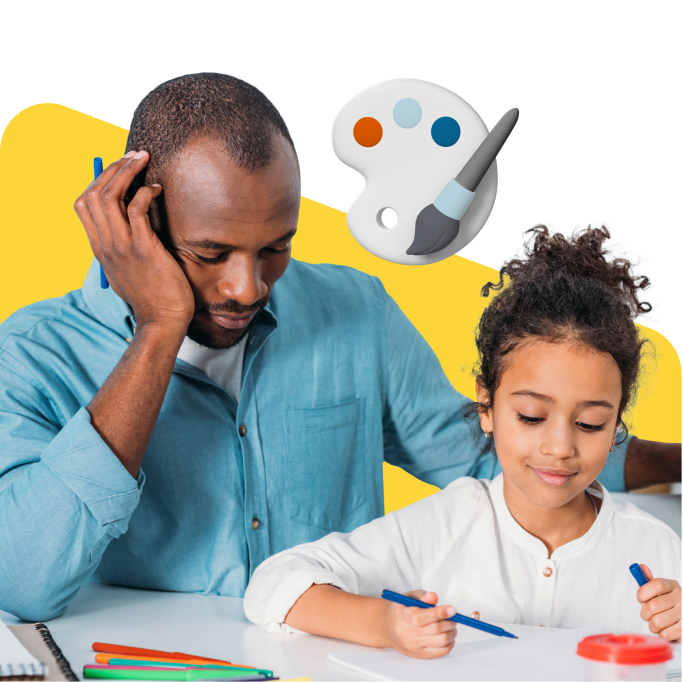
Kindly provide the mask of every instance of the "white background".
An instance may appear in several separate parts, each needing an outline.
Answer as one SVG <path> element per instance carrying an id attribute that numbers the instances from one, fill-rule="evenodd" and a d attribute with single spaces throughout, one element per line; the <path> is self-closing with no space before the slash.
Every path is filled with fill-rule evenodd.
<path id="1" fill-rule="evenodd" d="M 289 127 L 301 160 L 304 196 L 345 211 L 363 186 L 362 177 L 338 161 L 331 147 L 332 121 L 342 105 L 359 91 L 380 81 L 402 77 L 420 78 L 445 86 L 470 102 L 490 128 L 511 106 L 520 108 L 520 121 L 499 158 L 499 193 L 491 218 L 479 236 L 459 254 L 496 268 L 520 247 L 522 230 L 541 222 L 564 232 L 590 224 L 607 224 L 620 251 L 640 260 L 639 270 L 654 280 L 647 296 L 655 310 L 640 321 L 666 335 L 679 350 L 683 349 L 681 232 L 682 158 L 681 34 L 683 2 L 592 2 L 451 0 L 446 2 L 294 1 L 239 3 L 219 2 L 91 2 L 2 3 L 0 130 L 23 108 L 42 102 L 58 103 L 126 128 L 138 103 L 150 89 L 171 77 L 201 71 L 221 71 L 241 78 L 260 88 L 279 109 Z"/>

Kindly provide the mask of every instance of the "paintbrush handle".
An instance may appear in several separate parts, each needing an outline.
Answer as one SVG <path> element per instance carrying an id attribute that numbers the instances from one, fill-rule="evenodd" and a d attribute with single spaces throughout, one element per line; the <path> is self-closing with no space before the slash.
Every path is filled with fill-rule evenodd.
<path id="1" fill-rule="evenodd" d="M 519 116 L 519 110 L 515 108 L 507 112 L 494 127 L 490 132 L 455 178 L 456 182 L 469 191 L 474 192 L 515 126 Z"/>

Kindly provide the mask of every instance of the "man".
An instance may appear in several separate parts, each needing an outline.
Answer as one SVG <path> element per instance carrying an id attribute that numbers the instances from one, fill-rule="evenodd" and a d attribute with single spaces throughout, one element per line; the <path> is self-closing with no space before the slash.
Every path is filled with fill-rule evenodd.
<path id="1" fill-rule="evenodd" d="M 499 468 L 480 430 L 472 430 L 462 417 L 468 402 L 450 386 L 433 352 L 375 279 L 348 268 L 290 261 L 290 244 L 296 230 L 300 195 L 298 160 L 287 128 L 273 105 L 253 86 L 220 74 L 193 74 L 164 83 L 144 98 L 133 118 L 125 157 L 108 167 L 74 204 L 96 257 L 82 289 L 20 310 L 1 326 L 0 342 L 0 608 L 32 621 L 59 616 L 86 579 L 134 587 L 240 596 L 256 566 L 273 553 L 335 530 L 349 531 L 383 513 L 382 460 L 398 465 L 424 480 L 443 486 L 462 474 L 491 478 Z M 613 489 L 640 485 L 681 476 L 675 447 L 635 440 L 623 445 L 602 479 Z M 112 288 L 100 288 L 97 260 L 103 266 Z M 648 446 L 658 457 L 639 457 Z"/>

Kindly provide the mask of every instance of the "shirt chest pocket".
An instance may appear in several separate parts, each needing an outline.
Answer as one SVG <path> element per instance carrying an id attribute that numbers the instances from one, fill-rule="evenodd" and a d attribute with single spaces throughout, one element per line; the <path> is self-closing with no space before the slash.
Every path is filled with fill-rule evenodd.
<path id="1" fill-rule="evenodd" d="M 288 512 L 291 520 L 332 531 L 344 530 L 344 519 L 365 502 L 366 496 L 365 486 L 366 470 L 364 432 L 364 400 L 359 397 L 345 403 L 317 408 L 288 408 L 284 410 L 288 470 L 287 487 Z"/>

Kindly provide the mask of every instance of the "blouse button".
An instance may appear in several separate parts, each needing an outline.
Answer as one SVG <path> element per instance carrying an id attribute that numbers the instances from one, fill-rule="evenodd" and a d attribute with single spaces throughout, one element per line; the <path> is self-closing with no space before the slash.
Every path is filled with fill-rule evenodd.
<path id="1" fill-rule="evenodd" d="M 548 577 L 552 576 L 553 572 L 552 568 L 548 567 L 546 567 L 543 572 L 544 577 Z"/>
<path id="2" fill-rule="evenodd" d="M 245 425 L 241 424 L 240 424 L 238 428 L 238 432 L 241 437 L 242 437 L 246 436 L 247 432 Z"/>
<path id="3" fill-rule="evenodd" d="M 478 611 L 474 611 L 471 617 L 476 620 L 479 620 L 480 618 L 480 614 Z"/>
<path id="4" fill-rule="evenodd" d="M 254 530 L 257 530 L 260 526 L 260 520 L 256 517 L 255 516 L 252 520 L 252 526 Z"/>

